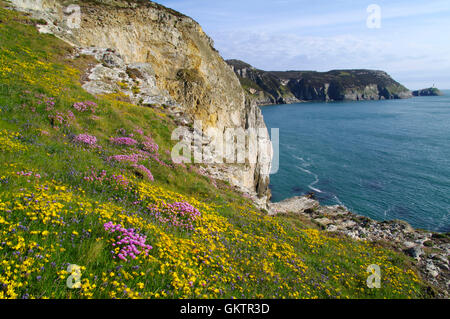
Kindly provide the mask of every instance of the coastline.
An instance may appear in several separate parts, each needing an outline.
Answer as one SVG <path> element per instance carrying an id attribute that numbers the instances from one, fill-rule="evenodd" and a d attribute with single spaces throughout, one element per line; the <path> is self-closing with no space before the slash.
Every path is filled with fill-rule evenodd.
<path id="1" fill-rule="evenodd" d="M 258 198 L 259 193 L 242 191 L 240 196 L 238 192 L 236 197 L 251 198 L 255 206 L 263 212 L 275 218 L 284 214 L 309 221 L 305 224 L 333 236 L 338 236 L 360 241 L 368 241 L 390 247 L 411 257 L 414 264 L 424 282 L 428 283 L 433 296 L 440 298 L 450 298 L 449 287 L 450 277 L 448 257 L 450 250 L 450 234 L 441 234 L 413 228 L 406 222 L 398 220 L 380 222 L 351 212 L 345 206 L 328 206 L 322 205 L 316 200 L 307 196 L 295 197 L 276 203 L 271 203 L 266 196 Z M 234 187 L 239 187 L 249 186 L 239 180 L 242 175 L 242 167 L 233 168 L 227 171 L 207 171 L 200 168 L 198 174 L 226 180 L 237 180 Z M 249 172 L 250 181 L 255 181 L 258 188 L 263 180 L 264 190 L 268 190 L 268 182 L 259 178 L 260 170 L 259 166 Z M 289 104 L 335 102 L 343 102 L 332 100 L 321 101 L 317 100 L 294 100 L 279 104 L 262 104 L 258 107 Z M 179 105 L 175 104 L 164 112 L 173 112 L 175 123 L 178 119 L 181 124 L 186 121 Z M 264 124 L 263 117 L 254 113 L 260 109 L 256 107 L 248 108 L 246 115 L 253 120 L 255 124 Z M 123 61 L 108 52 L 100 52 L 118 60 L 111 60 L 121 65 L 109 68 L 126 72 L 128 68 Z M 190 83 L 190 72 L 182 72 L 183 84 Z M 346 101 L 369 101 L 372 99 L 351 99 Z M 189 92 L 189 96 L 201 95 L 197 91 Z M 293 281 L 297 280 L 300 275 L 294 274 Z M 128 80 L 132 83 L 135 79 L 129 76 Z M 247 255 L 253 259 L 254 251 Z M 233 258 L 246 258 L 236 254 Z M 296 236 L 294 245 L 300 241 Z M 149 84 L 153 80 L 149 74 Z M 265 195 L 270 196 L 270 189 Z M 249 238 L 253 237 L 254 233 L 250 233 Z M 265 235 L 270 234 L 270 229 Z M 282 250 L 280 254 L 286 254 Z M 279 261 L 275 258 L 275 264 Z M 249 105 L 245 105 L 246 110 Z M 247 183 L 252 187 L 252 183 Z M 218 223 L 218 228 L 222 226 Z"/>
<path id="2" fill-rule="evenodd" d="M 331 103 L 352 102 L 363 102 L 374 101 L 374 102 L 378 101 L 382 101 L 383 100 L 378 100 L 364 99 L 356 100 L 348 99 L 346 100 L 324 100 L 326 101 L 318 100 L 301 100 L 290 102 L 281 103 L 263 104 L 256 103 L 258 107 L 274 106 L 283 105 L 301 104 L 304 103 Z M 417 96 L 413 96 L 405 98 L 400 98 L 403 99 L 411 99 L 419 97 Z M 394 99 L 389 99 L 392 100 L 396 100 Z"/>
<path id="3" fill-rule="evenodd" d="M 349 211 L 346 207 L 338 205 L 332 206 L 323 206 L 316 200 L 308 196 L 298 196 L 276 203 L 268 202 L 268 214 L 275 217 L 282 214 L 293 215 L 301 219 L 305 219 L 331 235 L 342 235 L 356 240 L 367 241 L 386 245 L 411 257 L 420 275 L 424 281 L 430 284 L 430 288 L 435 293 L 437 298 L 450 298 L 450 271 L 448 257 L 450 253 L 450 234 L 445 234 L 418 229 L 414 229 L 409 223 L 400 220 L 382 221 L 377 221 L 365 216 L 358 215 Z"/>
<path id="4" fill-rule="evenodd" d="M 388 246 L 410 257 L 424 281 L 429 283 L 438 298 L 450 298 L 450 272 L 448 256 L 450 255 L 450 234 L 413 228 L 408 222 L 400 220 L 379 221 L 351 212 L 345 207 L 340 205 L 330 206 L 322 205 L 316 200 L 306 195 L 288 198 L 280 202 L 268 202 L 268 214 L 275 217 L 282 214 L 295 216 L 310 223 L 333 236 L 344 236 L 357 240 L 368 241 Z M 278 105 L 302 103 L 316 101 L 303 101 L 291 103 L 260 105 L 260 107 Z M 340 102 L 338 101 L 320 101 L 323 102 Z M 367 101 L 360 100 L 354 102 Z M 417 98 L 413 96 L 409 98 Z"/>

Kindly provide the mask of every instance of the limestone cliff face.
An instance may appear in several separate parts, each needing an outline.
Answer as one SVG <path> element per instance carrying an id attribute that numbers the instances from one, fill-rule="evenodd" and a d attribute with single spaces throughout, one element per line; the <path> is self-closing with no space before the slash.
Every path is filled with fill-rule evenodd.
<path id="1" fill-rule="evenodd" d="M 30 11 L 34 16 L 46 20 L 47 24 L 40 27 L 41 32 L 52 33 L 75 46 L 86 49 L 93 46 L 100 50 L 89 50 L 95 55 L 107 48 L 115 51 L 126 67 L 130 65 L 146 71 L 147 86 L 154 80 L 154 87 L 147 90 L 155 95 L 165 95 L 155 100 L 169 103 L 171 99 L 193 120 L 201 120 L 204 127 L 216 127 L 222 130 L 231 127 L 265 127 L 261 113 L 255 103 L 249 103 L 235 74 L 214 48 L 212 40 L 203 32 L 201 26 L 191 18 L 152 2 L 140 0 L 131 1 L 119 0 L 39 0 L 35 1 L 21 0 L 12 0 L 13 5 L 22 10 Z M 221 167 L 231 182 L 241 187 L 258 193 L 261 199 L 265 199 L 268 191 L 268 163 L 264 164 L 249 164 L 232 167 Z M 104 61 L 90 77 L 98 82 L 107 74 L 120 74 L 120 66 L 114 65 L 113 71 L 105 69 Z M 82 18 L 77 21 L 76 12 L 69 4 L 79 5 Z M 94 92 L 102 87 L 94 82 L 86 86 Z"/>

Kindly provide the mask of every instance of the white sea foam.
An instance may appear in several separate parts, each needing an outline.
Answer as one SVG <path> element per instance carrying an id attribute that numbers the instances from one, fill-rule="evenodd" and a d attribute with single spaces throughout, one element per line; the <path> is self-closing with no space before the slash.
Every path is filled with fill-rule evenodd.
<path id="1" fill-rule="evenodd" d="M 323 193 L 323 191 L 315 187 L 314 186 L 319 183 L 320 179 L 319 179 L 318 175 L 303 167 L 296 165 L 295 167 L 307 174 L 312 176 L 314 177 L 314 181 L 308 185 L 308 188 L 318 193 Z M 345 206 L 341 200 L 339 199 L 337 195 L 333 194 L 333 198 L 336 202 L 337 204 L 341 206 Z M 293 155 L 295 159 L 303 161 L 305 166 L 309 166 L 312 164 L 307 163 L 303 158 Z"/>
<path id="2" fill-rule="evenodd" d="M 337 203 L 341 206 L 344 206 L 345 208 L 345 206 L 342 202 L 338 197 L 339 196 L 334 195 L 334 198 Z"/>
<path id="3" fill-rule="evenodd" d="M 314 191 L 319 193 L 323 193 L 322 192 L 320 189 L 313 187 L 319 182 L 319 178 L 318 175 L 312 172 L 311 171 L 300 166 L 297 166 L 295 167 L 306 173 L 314 177 L 314 181 L 310 184 L 308 185 L 308 189 L 309 188 Z"/>

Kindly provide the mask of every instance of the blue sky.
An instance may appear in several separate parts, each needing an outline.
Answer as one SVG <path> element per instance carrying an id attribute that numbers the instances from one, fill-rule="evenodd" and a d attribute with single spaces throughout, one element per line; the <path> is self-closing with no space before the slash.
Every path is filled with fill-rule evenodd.
<path id="1" fill-rule="evenodd" d="M 450 90 L 450 0 L 396 0 L 382 1 L 318 0 L 312 1 L 292 0 L 160 0 L 157 2 L 181 12 L 193 18 L 200 23 L 207 34 L 213 38 L 215 45 L 225 59 L 234 58 L 243 60 L 258 68 L 266 70 L 310 70 L 325 71 L 333 69 L 364 68 L 384 70 L 391 74 L 394 78 L 411 89 L 429 87 L 435 83 L 437 87 Z M 367 9 L 370 4 L 377 4 L 381 9 L 381 28 L 368 28 L 366 22 L 369 15 Z"/>

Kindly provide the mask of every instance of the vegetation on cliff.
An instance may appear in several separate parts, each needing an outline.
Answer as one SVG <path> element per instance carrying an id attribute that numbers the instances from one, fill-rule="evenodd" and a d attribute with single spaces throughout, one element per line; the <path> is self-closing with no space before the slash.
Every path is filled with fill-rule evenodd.
<path id="1" fill-rule="evenodd" d="M 171 150 L 170 132 L 175 126 L 173 118 L 162 110 L 141 107 L 124 102 L 119 93 L 94 97 L 83 90 L 79 81 L 89 64 L 89 56 L 71 57 L 72 48 L 54 36 L 39 34 L 34 26 L 37 22 L 24 15 L 0 7 L 0 298 L 319 298 L 426 298 L 426 287 L 418 277 L 409 259 L 403 255 L 376 243 L 361 242 L 329 235 L 293 216 L 271 217 L 253 207 L 252 203 L 227 184 L 204 176 L 197 165 L 175 165 L 167 152 Z M 379 264 L 382 272 L 381 289 L 369 289 L 366 284 L 368 265 Z M 67 281 L 75 283 L 74 289 L 67 288 Z M 77 271 L 72 264 L 81 266 Z"/>
<path id="2" fill-rule="evenodd" d="M 39 30 L 56 36 L 75 46 L 93 52 L 89 48 L 104 48 L 110 51 L 107 59 L 96 65 L 86 77 L 95 80 L 101 79 L 100 84 L 96 85 L 94 80 L 82 87 L 94 94 L 106 89 L 118 88 L 127 95 L 131 92 L 134 96 L 133 103 L 157 104 L 172 108 L 190 120 L 202 121 L 203 128 L 213 127 L 223 131 L 227 128 L 266 128 L 259 108 L 253 103 L 249 103 L 236 76 L 213 46 L 213 41 L 193 19 L 151 2 L 116 0 L 78 0 L 74 2 L 80 5 L 81 18 L 78 27 L 73 27 L 64 13 L 68 4 L 67 0 L 50 0 L 35 2 L 12 0 L 12 4 L 36 18 L 45 20 L 45 24 L 38 26 Z M 230 165 L 222 165 L 215 169 L 227 171 L 223 174 L 233 184 L 252 191 L 264 202 L 268 194 L 268 163 L 248 163 L 234 167 Z M 140 77 L 128 71 L 136 68 L 141 69 L 146 85 L 138 87 L 136 81 L 129 79 Z M 270 139 L 266 130 L 264 139 Z M 97 51 L 96 58 L 102 60 Z"/>
<path id="3" fill-rule="evenodd" d="M 303 71 L 265 71 L 257 69 L 246 63 L 238 60 L 228 60 L 227 62 L 234 70 L 241 82 L 241 84 L 249 96 L 253 98 L 260 104 L 271 104 L 266 102 L 282 104 L 294 102 L 307 101 L 329 101 L 352 100 L 371 100 L 405 98 L 412 96 L 410 91 L 394 80 L 386 73 L 382 71 L 368 70 L 335 70 L 327 72 Z"/>

